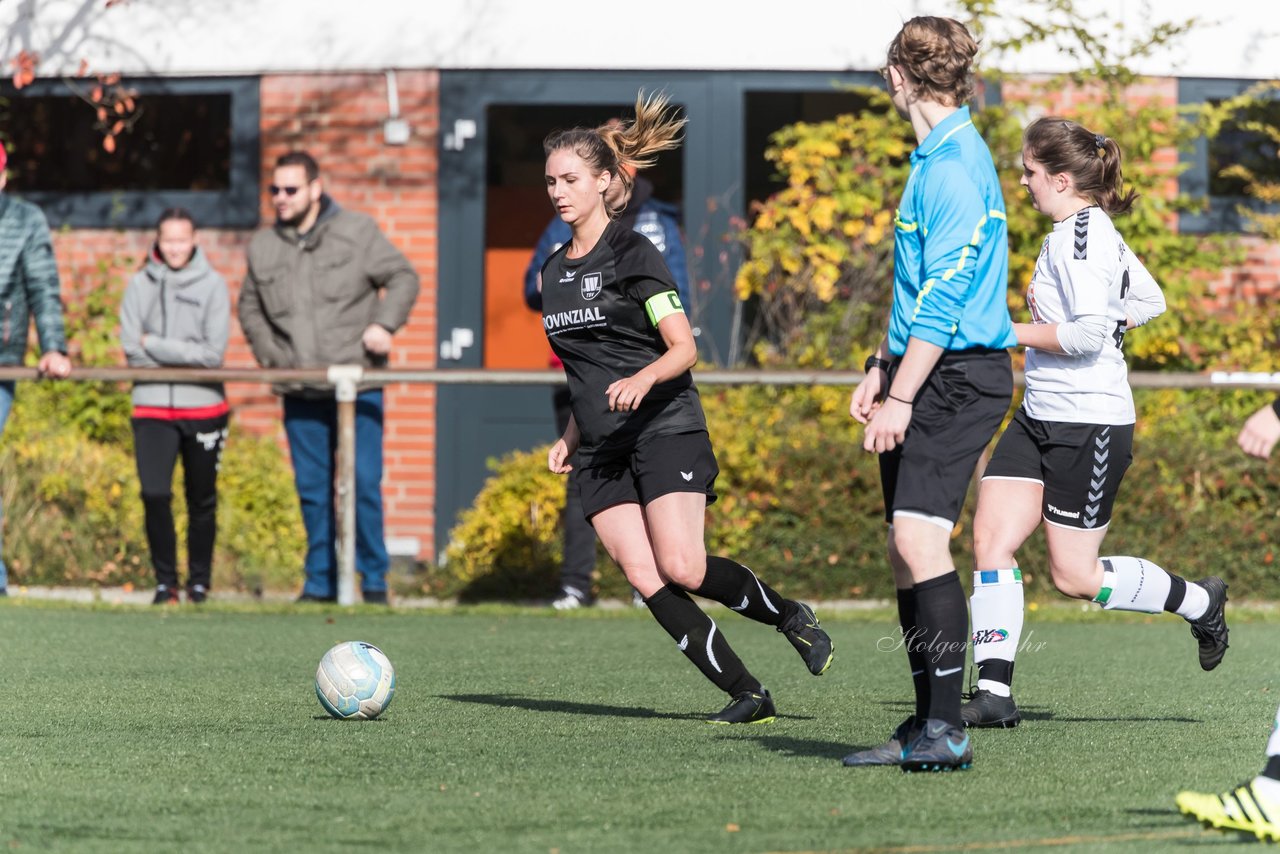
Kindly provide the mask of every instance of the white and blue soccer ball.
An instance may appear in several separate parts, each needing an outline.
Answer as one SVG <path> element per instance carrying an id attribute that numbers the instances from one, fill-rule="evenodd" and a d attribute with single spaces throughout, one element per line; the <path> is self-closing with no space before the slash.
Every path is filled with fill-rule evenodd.
<path id="1" fill-rule="evenodd" d="M 383 712 L 391 702 L 396 686 L 395 671 L 389 660 L 381 650 L 371 644 L 360 641 L 347 641 L 339 644 L 327 651 L 321 660 L 316 674 L 315 687 L 319 702 L 332 717 L 345 720 L 372 720 Z"/>

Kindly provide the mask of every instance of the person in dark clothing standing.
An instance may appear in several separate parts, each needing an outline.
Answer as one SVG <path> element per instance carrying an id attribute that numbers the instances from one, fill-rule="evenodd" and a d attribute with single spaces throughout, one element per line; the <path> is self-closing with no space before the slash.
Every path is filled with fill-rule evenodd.
<path id="1" fill-rule="evenodd" d="M 717 497 L 713 487 L 719 472 L 691 371 L 698 353 L 671 274 L 653 242 L 614 221 L 630 177 L 625 167 L 648 167 L 658 152 L 676 147 L 684 121 L 673 116 L 664 97 L 640 97 L 634 122 L 554 133 L 545 140 L 547 190 L 556 212 L 571 227 L 572 237 L 542 267 L 543 325 L 552 347 L 565 366 L 573 411 L 563 435 L 548 452 L 548 469 L 564 475 L 578 467 L 583 509 L 612 558 L 643 597 L 653 616 L 706 678 L 729 695 L 729 705 L 707 719 L 715 724 L 766 723 L 776 718 L 774 700 L 736 655 L 714 621 L 688 596 L 689 592 L 718 601 L 745 616 L 776 627 L 793 644 L 814 676 L 825 672 L 832 659 L 832 643 L 809 606 L 783 598 L 746 567 L 724 557 L 707 557 L 704 540 L 705 507 Z M 609 192 L 613 181 L 622 181 L 624 193 Z"/>
<path id="2" fill-rule="evenodd" d="M 635 175 L 630 195 L 616 221 L 620 226 L 631 229 L 645 236 L 658 248 L 674 279 L 683 306 L 688 307 L 688 274 L 684 244 L 679 229 L 674 206 L 654 199 L 652 183 L 641 175 Z M 596 538 L 582 511 L 581 498 L 575 475 L 571 473 L 566 489 L 566 499 L 562 516 L 564 533 L 563 554 L 558 594 L 551 604 L 559 611 L 593 604 L 592 577 L 596 560 Z M 539 239 L 525 274 L 524 297 L 529 309 L 542 312 L 542 284 L 540 271 L 548 256 L 571 239 L 572 233 L 568 225 L 556 215 L 550 222 Z M 571 412 L 568 385 L 558 385 L 553 388 L 552 398 L 558 436 L 564 434 Z M 550 360 L 551 368 L 563 368 L 562 363 L 552 352 Z M 643 606 L 643 597 L 633 590 L 636 604 Z M 622 192 L 623 182 L 615 181 L 610 187 Z"/>
<path id="3" fill-rule="evenodd" d="M 157 582 L 154 604 L 176 604 L 179 600 L 176 538 L 172 508 L 172 484 L 175 462 L 181 457 L 189 522 L 187 599 L 193 603 L 205 602 L 210 589 L 214 545 L 216 536 L 217 472 L 227 432 L 228 409 L 222 384 L 136 382 L 132 393 L 135 454 L 145 512 L 147 538 Z M 196 243 L 195 223 L 190 213 L 177 207 L 163 212 L 157 226 L 157 239 L 144 268 L 132 278 L 123 298 L 120 316 L 122 345 L 130 367 L 167 367 L 216 368 L 222 366 L 228 339 L 230 304 L 227 286 Z"/>
<path id="4" fill-rule="evenodd" d="M 395 334 L 407 321 L 419 291 L 419 277 L 407 259 L 384 235 L 370 216 L 341 208 L 324 191 L 317 163 L 307 152 L 293 151 L 278 158 L 269 192 L 278 217 L 274 226 L 257 231 L 248 248 L 248 269 L 238 305 L 240 323 L 259 364 L 268 368 L 315 368 L 343 364 L 385 367 Z M 336 601 L 337 585 L 335 504 L 337 404 L 328 385 L 282 384 L 274 388 L 283 398 L 284 418 L 308 542 L 301 602 Z M 382 388 L 363 388 L 356 399 L 356 562 L 365 603 L 387 604 L 386 574 L 389 563 L 384 537 L 382 493 L 384 404 Z"/>
<path id="5" fill-rule="evenodd" d="M 21 366 L 26 353 L 29 327 L 33 318 L 42 354 L 36 365 L 41 377 L 64 378 L 70 375 L 72 366 L 68 357 L 60 293 L 60 283 L 49 228 L 45 216 L 37 206 L 4 192 L 7 181 L 7 152 L 0 144 L 0 302 L 2 335 L 0 339 L 0 366 Z M 0 382 L 0 430 L 2 430 L 13 404 L 16 387 L 13 381 Z M 0 596 L 7 595 L 8 576 L 4 563 L 0 559 Z"/>

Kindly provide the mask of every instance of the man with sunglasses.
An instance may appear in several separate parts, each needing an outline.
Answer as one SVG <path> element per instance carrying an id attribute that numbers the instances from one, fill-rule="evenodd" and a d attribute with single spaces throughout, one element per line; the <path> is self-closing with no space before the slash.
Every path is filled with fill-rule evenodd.
<path id="1" fill-rule="evenodd" d="M 257 231 L 248 248 L 248 268 L 238 304 L 238 318 L 258 362 L 263 368 L 318 368 L 339 364 L 385 367 L 395 332 L 405 324 L 419 291 L 419 277 L 406 258 L 381 232 L 370 216 L 341 208 L 324 191 L 317 162 L 305 151 L 291 151 L 277 159 L 268 193 L 277 216 L 274 226 Z M 331 386 L 288 383 L 272 387 L 283 399 L 283 415 L 307 537 L 304 584 L 299 602 L 336 601 L 337 569 L 334 493 L 337 406 Z M 382 496 L 383 392 L 379 387 L 360 390 L 356 403 L 356 560 L 364 602 L 387 604 L 386 573 L 389 562 L 384 540 Z"/>

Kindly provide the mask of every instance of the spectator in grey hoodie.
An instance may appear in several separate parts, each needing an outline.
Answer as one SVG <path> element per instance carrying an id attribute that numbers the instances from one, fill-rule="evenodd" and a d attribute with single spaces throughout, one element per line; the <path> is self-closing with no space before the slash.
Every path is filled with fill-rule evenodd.
<path id="1" fill-rule="evenodd" d="M 154 605 L 179 603 L 176 536 L 172 511 L 172 484 L 175 462 L 181 455 L 189 520 L 187 598 L 192 603 L 204 602 L 210 589 L 217 506 L 216 479 L 220 456 L 227 434 L 228 408 L 222 383 L 138 382 L 132 392 L 135 453 L 145 512 L 146 533 L 157 582 Z M 130 367 L 218 368 L 223 363 L 228 337 L 230 302 L 225 280 L 211 266 L 195 241 L 195 224 L 191 214 L 179 207 L 165 211 L 157 224 L 157 239 L 144 268 L 132 278 L 123 299 L 120 318 L 122 343 Z"/>

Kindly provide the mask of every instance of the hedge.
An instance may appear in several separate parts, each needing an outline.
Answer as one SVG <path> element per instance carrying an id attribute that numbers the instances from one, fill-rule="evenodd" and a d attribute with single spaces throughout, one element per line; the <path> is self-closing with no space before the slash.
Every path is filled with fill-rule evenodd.
<path id="1" fill-rule="evenodd" d="M 875 457 L 861 451 L 861 427 L 847 416 L 848 389 L 739 387 L 701 390 L 722 473 L 716 487 L 721 499 L 708 509 L 708 551 L 737 557 L 792 595 L 823 599 L 882 599 L 892 597 L 892 583 L 884 554 L 883 506 Z M 1265 394 L 1203 390 L 1136 391 L 1139 414 L 1133 463 L 1122 486 L 1104 553 L 1140 555 L 1191 579 L 1219 573 L 1231 584 L 1233 597 L 1280 598 L 1280 583 L 1272 570 L 1280 524 L 1280 482 L 1263 463 L 1244 457 L 1233 441 L 1244 418 L 1269 398 Z M 426 582 L 433 593 L 478 598 L 517 598 L 552 593 L 561 557 L 557 510 L 563 496 L 563 481 L 545 470 L 545 447 L 491 461 L 493 476 L 453 530 L 445 563 Z M 1038 531 L 1018 554 L 1030 598 L 1056 597 L 1047 577 L 1043 536 Z M 952 539 L 958 568 L 970 569 L 973 489 Z M 602 557 L 597 570 L 600 593 L 614 596 L 625 590 L 620 572 Z"/>
<path id="2" fill-rule="evenodd" d="M 151 586 L 154 582 L 144 530 L 143 513 L 128 423 L 128 393 L 113 386 L 43 382 L 21 384 L 0 447 L 0 492 L 3 496 L 5 535 L 3 552 L 12 585 L 73 584 Z M 223 456 L 219 476 L 218 534 L 213 581 L 215 589 L 288 589 L 298 585 L 305 544 L 290 466 L 276 443 L 232 428 Z M 178 529 L 180 567 L 185 567 L 186 515 L 180 464 L 174 485 L 174 513 Z"/>

